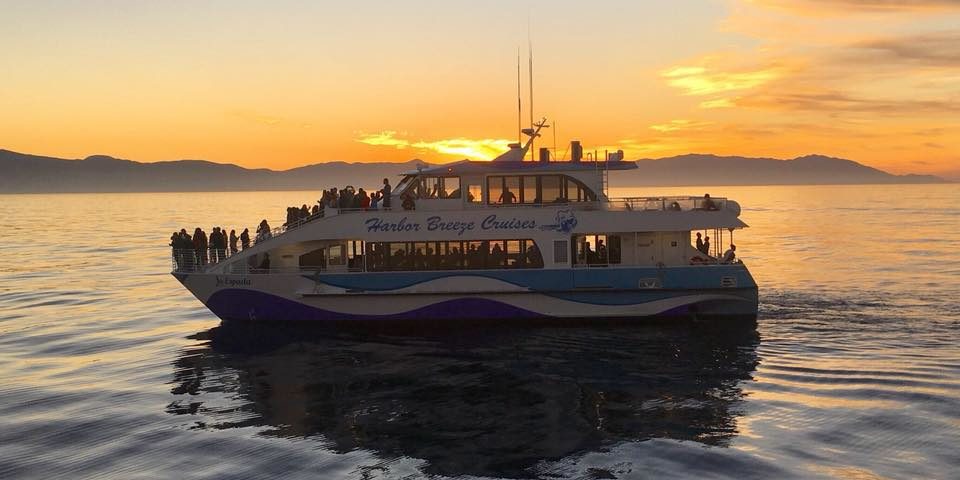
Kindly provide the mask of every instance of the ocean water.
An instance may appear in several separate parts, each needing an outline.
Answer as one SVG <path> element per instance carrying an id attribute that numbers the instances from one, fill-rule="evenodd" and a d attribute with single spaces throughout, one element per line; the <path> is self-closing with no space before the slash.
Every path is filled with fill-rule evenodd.
<path id="1" fill-rule="evenodd" d="M 0 478 L 581 478 L 957 478 L 960 460 L 960 189 L 956 185 L 920 186 L 736 187 L 631 190 L 619 194 L 710 194 L 738 199 L 750 228 L 736 233 L 738 251 L 760 284 L 761 305 L 757 329 L 661 325 L 474 329 L 460 332 L 326 333 L 303 328 L 223 325 L 169 275 L 168 234 L 182 227 L 254 227 L 263 216 L 279 226 L 287 205 L 313 202 L 316 192 L 212 193 L 0 196 Z"/>

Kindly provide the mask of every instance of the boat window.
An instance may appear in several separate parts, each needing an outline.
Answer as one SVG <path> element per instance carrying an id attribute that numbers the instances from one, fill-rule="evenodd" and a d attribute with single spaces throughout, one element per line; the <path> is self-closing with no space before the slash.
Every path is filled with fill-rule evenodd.
<path id="1" fill-rule="evenodd" d="M 459 199 L 461 196 L 461 192 L 460 177 L 442 177 L 443 187 L 441 191 L 441 198 L 454 199 Z"/>
<path id="2" fill-rule="evenodd" d="M 501 195 L 503 191 L 503 176 L 492 176 L 487 178 L 487 185 L 488 203 L 493 204 L 500 203 Z"/>
<path id="3" fill-rule="evenodd" d="M 547 175 L 501 176 L 488 176 L 487 181 L 488 194 L 487 203 L 492 204 L 508 204 L 517 203 L 530 204 L 596 201 L 596 195 L 580 181 L 572 177 L 561 175 Z"/>
<path id="4" fill-rule="evenodd" d="M 423 176 L 417 184 L 416 197 L 422 199 L 460 199 L 460 181 L 459 177 L 445 177 Z"/>
<path id="5" fill-rule="evenodd" d="M 322 269 L 326 268 L 326 253 L 325 248 L 319 248 L 303 254 L 299 258 L 299 263 L 300 267 L 316 267 Z"/>
<path id="6" fill-rule="evenodd" d="M 339 266 L 345 264 L 344 249 L 342 245 L 335 245 L 328 247 L 328 261 L 330 266 Z"/>
<path id="7" fill-rule="evenodd" d="M 504 189 L 500 203 L 509 204 L 518 203 L 521 195 L 520 182 L 520 177 L 516 176 L 508 176 L 504 178 Z"/>
<path id="8" fill-rule="evenodd" d="M 534 241 L 529 239 L 506 240 L 410 242 L 380 242 L 367 244 L 370 253 L 367 262 L 367 271 L 402 271 L 435 270 L 543 268 L 543 260 L 541 254 Z"/>
<path id="9" fill-rule="evenodd" d="M 418 177 L 414 175 L 409 175 L 404 177 L 398 185 L 392 190 L 392 194 L 397 195 L 404 193 L 404 191 L 411 187 L 411 186 Z"/>
<path id="10" fill-rule="evenodd" d="M 521 202 L 527 204 L 540 203 L 539 197 L 537 193 L 537 176 L 522 176 L 521 179 L 522 184 L 521 195 Z"/>
<path id="11" fill-rule="evenodd" d="M 362 270 L 364 263 L 364 242 L 360 240 L 350 240 L 347 244 L 347 265 L 350 270 Z"/>
<path id="12" fill-rule="evenodd" d="M 546 175 L 541 177 L 541 199 L 546 203 L 563 202 L 563 195 L 560 187 L 561 183 L 561 177 L 558 175 Z"/>
<path id="13" fill-rule="evenodd" d="M 482 188 L 480 184 L 469 184 L 468 187 L 468 195 L 467 200 L 471 203 L 482 203 Z"/>
<path id="14" fill-rule="evenodd" d="M 586 235 L 577 235 L 573 237 L 572 253 L 574 266 L 596 265 L 601 266 L 621 263 L 621 238 L 619 235 L 597 234 L 588 234 Z"/>

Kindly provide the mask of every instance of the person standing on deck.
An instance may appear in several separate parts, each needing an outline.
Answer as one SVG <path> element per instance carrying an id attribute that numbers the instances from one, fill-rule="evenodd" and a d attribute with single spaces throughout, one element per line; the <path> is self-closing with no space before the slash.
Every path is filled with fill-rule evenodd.
<path id="1" fill-rule="evenodd" d="M 391 205 L 391 201 L 390 194 L 391 196 L 392 187 L 390 186 L 388 178 L 383 178 L 383 187 L 381 190 L 383 201 L 383 206 L 385 210 L 390 210 Z"/>
<path id="2" fill-rule="evenodd" d="M 238 253 L 238 238 L 234 229 L 231 229 L 229 238 L 230 246 L 230 251 L 231 255 Z"/>
<path id="3" fill-rule="evenodd" d="M 245 228 L 240 236 L 241 245 L 242 249 L 247 250 L 250 246 L 250 236 L 248 228 Z"/>

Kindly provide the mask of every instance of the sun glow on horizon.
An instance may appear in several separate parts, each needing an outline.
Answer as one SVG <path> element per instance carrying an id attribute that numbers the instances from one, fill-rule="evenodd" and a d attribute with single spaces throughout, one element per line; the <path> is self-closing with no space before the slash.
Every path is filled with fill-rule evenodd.
<path id="1" fill-rule="evenodd" d="M 0 18 L 0 36 L 8 69 L 0 84 L 0 149 L 78 159 L 96 153 L 146 162 L 186 158 L 280 169 L 327 161 L 450 161 L 468 158 L 487 161 L 506 151 L 517 133 L 516 44 L 525 44 L 528 22 L 515 16 L 516 2 L 497 0 L 476 4 L 445 2 L 425 8 L 380 0 L 317 4 L 280 0 L 271 5 L 198 3 L 175 6 L 125 2 L 92 8 L 84 4 L 11 1 Z M 522 7 L 537 12 L 530 30 L 535 48 L 535 115 L 558 123 L 536 145 L 552 147 L 555 132 L 559 158 L 571 139 L 581 140 L 586 150 L 623 149 L 629 159 L 694 153 L 786 158 L 821 152 L 896 173 L 936 174 L 960 180 L 960 3 L 946 0 L 895 2 L 880 0 L 653 0 L 649 2 L 603 0 L 589 4 L 524 0 Z M 522 122 L 529 122 L 526 61 L 523 57 Z M 603 25 L 603 36 L 583 25 Z"/>

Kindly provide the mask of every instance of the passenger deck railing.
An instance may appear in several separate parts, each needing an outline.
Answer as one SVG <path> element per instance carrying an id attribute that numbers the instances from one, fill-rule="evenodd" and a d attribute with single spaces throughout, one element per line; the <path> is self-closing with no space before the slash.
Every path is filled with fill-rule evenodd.
<path id="1" fill-rule="evenodd" d="M 711 211 L 716 211 L 725 209 L 727 205 L 727 199 L 722 197 L 712 198 L 708 200 L 703 197 L 679 196 L 666 196 L 662 197 L 628 197 L 612 198 L 607 201 L 607 210 L 645 211 L 694 211 L 698 210 Z"/>

